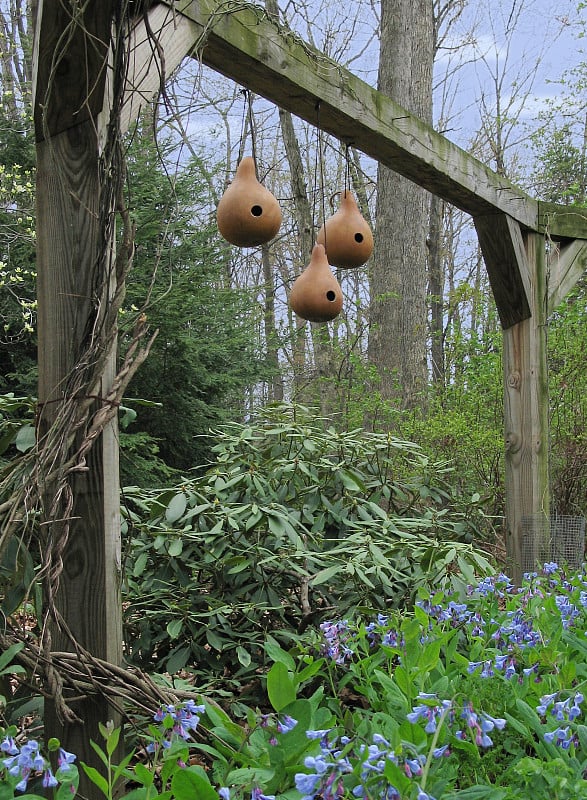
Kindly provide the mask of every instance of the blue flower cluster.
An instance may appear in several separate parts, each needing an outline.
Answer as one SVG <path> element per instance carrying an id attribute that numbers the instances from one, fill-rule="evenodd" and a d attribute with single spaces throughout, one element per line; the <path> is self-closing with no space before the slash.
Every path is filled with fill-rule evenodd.
<path id="1" fill-rule="evenodd" d="M 326 621 L 320 624 L 320 628 L 324 638 L 324 642 L 321 654 L 331 659 L 338 664 L 343 664 L 352 658 L 354 652 L 347 644 L 350 634 L 348 620 L 339 620 L 337 621 Z"/>
<path id="2" fill-rule="evenodd" d="M 262 790 L 257 787 L 254 787 L 251 792 L 251 800 L 275 800 L 275 795 L 267 795 L 262 792 Z M 230 789 L 226 787 L 223 787 L 218 790 L 219 797 L 223 800 L 231 800 L 230 793 Z"/>
<path id="3" fill-rule="evenodd" d="M 44 788 L 51 788 L 56 786 L 60 783 L 55 776 L 48 761 L 41 752 L 39 743 L 35 740 L 28 740 L 20 748 L 16 743 L 13 737 L 7 735 L 0 744 L 0 751 L 7 756 L 0 761 L 9 775 L 17 780 L 14 788 L 18 791 L 22 792 L 26 791 L 29 780 L 33 777 L 42 777 L 42 784 Z M 62 772 L 67 772 L 76 757 L 62 748 L 58 749 L 58 766 Z"/>
<path id="4" fill-rule="evenodd" d="M 540 704 L 535 708 L 542 717 L 546 717 L 549 709 L 551 714 L 558 722 L 571 722 L 577 719 L 582 713 L 580 705 L 585 698 L 579 691 L 561 701 L 561 692 L 554 693 L 543 695 L 540 699 Z M 566 750 L 570 749 L 571 745 L 576 746 L 579 742 L 576 732 L 568 724 L 559 726 L 555 729 L 544 734 L 544 740 Z"/>
<path id="5" fill-rule="evenodd" d="M 192 732 L 196 730 L 200 720 L 200 715 L 205 712 L 205 706 L 196 704 L 191 699 L 179 706 L 165 705 L 158 709 L 153 718 L 160 726 L 162 737 L 161 742 L 152 742 L 146 747 L 147 751 L 152 753 L 156 751 L 159 743 L 163 748 L 169 748 L 174 740 L 178 737 L 186 741 L 191 738 Z"/>
<path id="6" fill-rule="evenodd" d="M 496 718 L 484 712 L 475 712 L 472 702 L 466 701 L 457 707 L 452 700 L 439 700 L 435 694 L 420 693 L 417 698 L 422 701 L 419 705 L 413 707 L 412 712 L 407 715 L 408 721 L 414 724 L 420 721 L 425 722 L 425 733 L 435 733 L 440 724 L 446 721 L 448 727 L 453 729 L 455 737 L 462 740 L 468 738 L 472 738 L 476 745 L 486 748 L 492 746 L 493 742 L 488 734 L 495 729 L 501 730 L 505 727 L 506 719 Z M 436 756 L 445 754 L 445 750 L 440 747 Z M 460 720 L 465 720 L 464 730 L 461 726 Z"/>
<path id="7" fill-rule="evenodd" d="M 275 734 L 281 734 L 289 732 L 295 728 L 298 723 L 294 718 L 286 714 L 268 713 L 270 714 L 262 714 L 260 720 L 260 727 L 268 729 L 272 729 L 275 733 L 270 737 L 269 741 L 272 746 L 278 746 L 278 740 Z"/>
<path id="8" fill-rule="evenodd" d="M 390 762 L 399 767 L 408 778 L 421 778 L 426 758 L 422 754 L 409 755 L 396 753 L 386 739 L 381 734 L 374 734 L 370 744 L 354 742 L 348 737 L 334 735 L 332 729 L 307 731 L 308 738 L 320 740 L 320 751 L 318 755 L 305 757 L 304 763 L 309 772 L 295 774 L 295 785 L 304 800 L 337 800 L 347 796 L 351 784 L 353 797 L 363 800 L 375 796 L 384 800 L 401 800 L 401 791 L 389 781 L 385 774 L 386 764 Z M 418 800 L 436 800 L 430 795 L 418 786 Z M 438 758 L 446 753 L 446 748 L 440 748 L 433 755 Z M 344 776 L 355 774 L 350 784 L 344 781 Z M 352 763 L 359 764 L 356 769 Z"/>
<path id="9" fill-rule="evenodd" d="M 366 635 L 371 647 L 381 645 L 389 647 L 402 647 L 404 644 L 404 637 L 400 632 L 389 626 L 388 616 L 383 614 L 379 613 L 376 619 L 367 624 L 365 628 Z"/>

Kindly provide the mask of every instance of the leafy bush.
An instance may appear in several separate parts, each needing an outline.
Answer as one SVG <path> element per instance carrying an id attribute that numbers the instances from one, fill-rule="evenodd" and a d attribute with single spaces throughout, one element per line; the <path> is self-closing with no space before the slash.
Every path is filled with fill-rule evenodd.
<path id="1" fill-rule="evenodd" d="M 477 505 L 478 497 L 466 502 L 452 494 L 448 481 L 452 475 L 446 464 L 431 462 L 417 445 L 360 429 L 342 433 L 299 405 L 267 408 L 256 422 L 230 425 L 214 433 L 216 461 L 203 474 L 185 480 L 179 487 L 158 492 L 127 488 L 126 530 L 128 546 L 125 615 L 128 656 L 133 662 L 173 673 L 187 666 L 207 674 L 227 673 L 239 678 L 263 664 L 263 636 L 270 630 L 285 643 L 325 615 L 360 608 L 387 610 L 411 602 L 421 585 L 462 589 L 475 571 L 487 572 L 491 567 L 473 542 L 487 522 Z"/>

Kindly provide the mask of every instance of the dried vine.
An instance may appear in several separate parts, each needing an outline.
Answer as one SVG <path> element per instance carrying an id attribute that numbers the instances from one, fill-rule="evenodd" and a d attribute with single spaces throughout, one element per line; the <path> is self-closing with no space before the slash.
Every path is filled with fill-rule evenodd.
<path id="1" fill-rule="evenodd" d="M 6 498 L 0 505 L 0 559 L 14 537 L 18 537 L 27 545 L 34 542 L 39 547 L 41 563 L 37 578 L 42 584 L 44 602 L 38 643 L 22 635 L 17 626 L 5 620 L 5 630 L 0 635 L 0 644 L 5 648 L 20 639 L 26 643 L 18 658 L 26 668 L 35 690 L 53 698 L 58 715 L 65 722 L 80 722 L 70 703 L 84 694 L 102 692 L 113 705 L 116 697 L 150 707 L 165 696 L 144 675 L 138 683 L 126 669 L 97 660 L 77 642 L 57 608 L 56 599 L 63 567 L 63 555 L 70 538 L 75 502 L 74 481 L 76 475 L 87 470 L 87 458 L 90 450 L 116 415 L 127 385 L 148 354 L 158 331 L 149 334 L 146 313 L 138 313 L 126 354 L 105 396 L 100 393 L 106 367 L 117 344 L 119 314 L 125 295 L 125 282 L 132 265 L 135 233 L 124 200 L 125 167 L 120 128 L 120 113 L 124 97 L 127 59 L 129 8 L 126 3 L 117 4 L 110 52 L 113 78 L 111 111 L 99 163 L 99 241 L 91 275 L 92 297 L 91 311 L 76 362 L 60 388 L 60 398 L 38 408 L 37 441 L 35 448 L 10 464 L 0 476 L 0 497 Z M 74 34 L 75 27 L 83 24 L 83 4 L 73 4 L 69 25 L 59 39 L 64 47 Z M 55 625 L 68 637 L 73 653 L 52 653 L 51 630 Z M 115 219 L 120 220 L 122 231 L 115 258 L 113 252 Z M 54 76 L 61 56 L 57 52 L 50 73 Z"/>

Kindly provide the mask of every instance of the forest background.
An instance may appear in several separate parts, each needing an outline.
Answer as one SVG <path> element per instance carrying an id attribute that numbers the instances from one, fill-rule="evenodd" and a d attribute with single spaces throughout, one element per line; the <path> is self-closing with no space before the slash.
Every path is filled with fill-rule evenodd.
<path id="1" fill-rule="evenodd" d="M 418 190 L 426 221 L 412 229 L 406 216 L 382 201 L 384 181 L 375 163 L 353 149 L 352 142 L 335 140 L 306 125 L 257 97 L 250 98 L 253 124 L 247 126 L 249 98 L 234 84 L 192 61 L 184 64 L 127 137 L 127 204 L 136 226 L 135 258 L 121 320 L 120 348 L 123 355 L 137 314 L 146 314 L 152 330 L 160 330 L 148 359 L 131 382 L 121 415 L 121 483 L 145 488 L 168 485 L 212 460 L 213 430 L 228 420 L 246 421 L 259 407 L 288 400 L 309 406 L 343 431 L 363 426 L 421 444 L 431 457 L 451 464 L 454 484 L 468 493 L 479 493 L 486 514 L 499 519 L 503 513 L 503 406 L 500 326 L 471 220 L 459 210 Z M 436 129 L 540 200 L 585 205 L 587 198 L 587 64 L 581 47 L 586 28 L 584 2 L 563 2 L 550 17 L 538 2 L 436 1 L 430 27 L 433 62 L 427 106 L 419 115 L 433 120 Z M 36 392 L 34 154 L 31 109 L 30 10 L 22 0 L 1 0 L 0 213 L 0 379 L 5 421 L 2 448 L 6 456 L 30 446 L 34 428 L 21 423 L 33 411 Z M 553 510 L 583 516 L 587 492 L 585 286 L 583 280 L 549 321 L 549 365 Z M 348 179 L 376 235 L 375 255 L 363 269 L 336 271 L 346 300 L 341 315 L 327 326 L 302 321 L 288 308 L 288 290 L 307 263 L 316 232 Z M 382 23 L 378 4 L 361 0 L 343 6 L 326 2 L 287 4 L 280 9 L 267 0 L 266 10 L 326 54 L 374 85 L 386 81 L 379 58 Z M 222 240 L 215 225 L 215 208 L 242 155 L 254 148 L 263 181 L 279 200 L 285 217 L 277 239 L 265 247 L 237 251 Z"/>

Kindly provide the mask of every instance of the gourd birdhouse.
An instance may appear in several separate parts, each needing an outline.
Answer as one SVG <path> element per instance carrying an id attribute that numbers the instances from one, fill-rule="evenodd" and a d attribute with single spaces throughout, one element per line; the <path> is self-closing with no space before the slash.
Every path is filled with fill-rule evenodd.
<path id="1" fill-rule="evenodd" d="M 314 322 L 326 322 L 335 318 L 340 312 L 343 300 L 341 287 L 331 271 L 323 244 L 316 244 L 313 248 L 309 264 L 296 280 L 291 288 L 289 302 L 292 309 L 302 318 Z"/>
<path id="2" fill-rule="evenodd" d="M 281 224 L 282 217 L 279 205 L 273 194 L 260 183 L 256 176 L 255 160 L 250 156 L 246 156 L 238 165 L 234 179 L 224 193 L 217 207 L 217 221 L 219 232 L 230 243 L 240 247 L 252 247 L 266 243 L 276 235 Z"/>
<path id="3" fill-rule="evenodd" d="M 367 261 L 373 250 L 373 236 L 369 225 L 361 213 L 354 197 L 346 188 L 341 194 L 341 201 L 338 210 L 324 223 L 317 236 L 317 242 L 325 245 L 327 258 L 330 264 L 343 268 L 354 268 L 362 265 Z"/>

